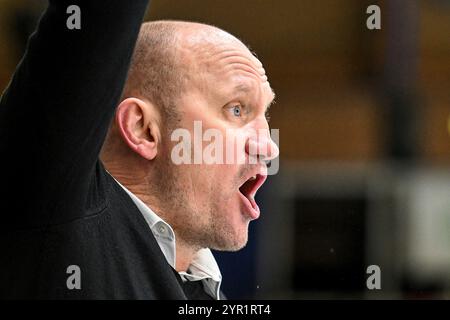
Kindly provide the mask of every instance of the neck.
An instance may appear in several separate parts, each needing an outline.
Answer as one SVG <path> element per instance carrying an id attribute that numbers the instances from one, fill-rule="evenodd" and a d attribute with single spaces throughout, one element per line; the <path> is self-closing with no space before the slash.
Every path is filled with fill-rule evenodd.
<path id="1" fill-rule="evenodd" d="M 186 271 L 187 271 L 193 260 L 196 253 L 198 252 L 199 248 L 188 245 L 183 241 L 176 235 L 176 260 L 175 264 L 176 264 L 175 268 L 177 272 Z"/>

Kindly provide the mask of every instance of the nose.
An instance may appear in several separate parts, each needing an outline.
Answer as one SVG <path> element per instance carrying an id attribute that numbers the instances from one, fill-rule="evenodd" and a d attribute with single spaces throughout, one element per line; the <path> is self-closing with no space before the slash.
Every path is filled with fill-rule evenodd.
<path id="1" fill-rule="evenodd" d="M 247 154 L 251 157 L 255 157 L 263 161 L 269 161 L 278 157 L 279 153 L 279 149 L 277 145 L 272 138 L 268 129 L 259 129 L 257 134 L 253 134 L 248 137 L 245 148 Z"/>

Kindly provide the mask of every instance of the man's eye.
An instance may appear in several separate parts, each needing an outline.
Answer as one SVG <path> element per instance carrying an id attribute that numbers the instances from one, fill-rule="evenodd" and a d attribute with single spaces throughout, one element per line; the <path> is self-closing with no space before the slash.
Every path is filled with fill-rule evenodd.
<path id="1" fill-rule="evenodd" d="M 242 113 L 241 106 L 237 105 L 237 106 L 232 107 L 232 111 L 234 116 L 239 117 L 241 117 Z"/>

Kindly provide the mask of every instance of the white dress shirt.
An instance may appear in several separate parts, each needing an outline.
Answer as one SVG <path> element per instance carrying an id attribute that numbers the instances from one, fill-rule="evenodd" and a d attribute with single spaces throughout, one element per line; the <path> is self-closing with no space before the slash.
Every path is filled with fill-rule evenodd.
<path id="1" fill-rule="evenodd" d="M 183 281 L 202 281 L 206 293 L 215 299 L 220 301 L 220 288 L 222 277 L 220 270 L 214 257 L 210 249 L 204 248 L 197 252 L 187 272 L 178 272 Z M 153 234 L 161 250 L 170 266 L 175 269 L 176 255 L 175 235 L 172 227 L 156 214 L 141 200 L 116 180 L 121 187 L 126 191 L 143 215 Z"/>

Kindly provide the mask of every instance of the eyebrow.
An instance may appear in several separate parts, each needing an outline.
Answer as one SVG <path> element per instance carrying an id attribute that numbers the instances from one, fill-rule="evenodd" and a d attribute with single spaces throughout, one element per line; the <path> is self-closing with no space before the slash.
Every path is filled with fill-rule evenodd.
<path id="1" fill-rule="evenodd" d="M 236 85 L 233 90 L 234 93 L 241 92 L 242 92 L 246 93 L 251 91 L 251 89 L 248 85 L 244 83 L 239 83 L 241 84 Z"/>
<path id="2" fill-rule="evenodd" d="M 236 85 L 233 90 L 234 93 L 240 92 L 247 93 L 251 91 L 251 87 L 244 83 L 239 83 L 241 84 Z M 273 96 L 270 102 L 266 105 L 265 109 L 265 113 L 268 112 L 268 111 L 273 104 L 275 104 L 276 100 L 275 102 L 276 95 L 272 88 L 271 87 L 271 92 Z"/>

